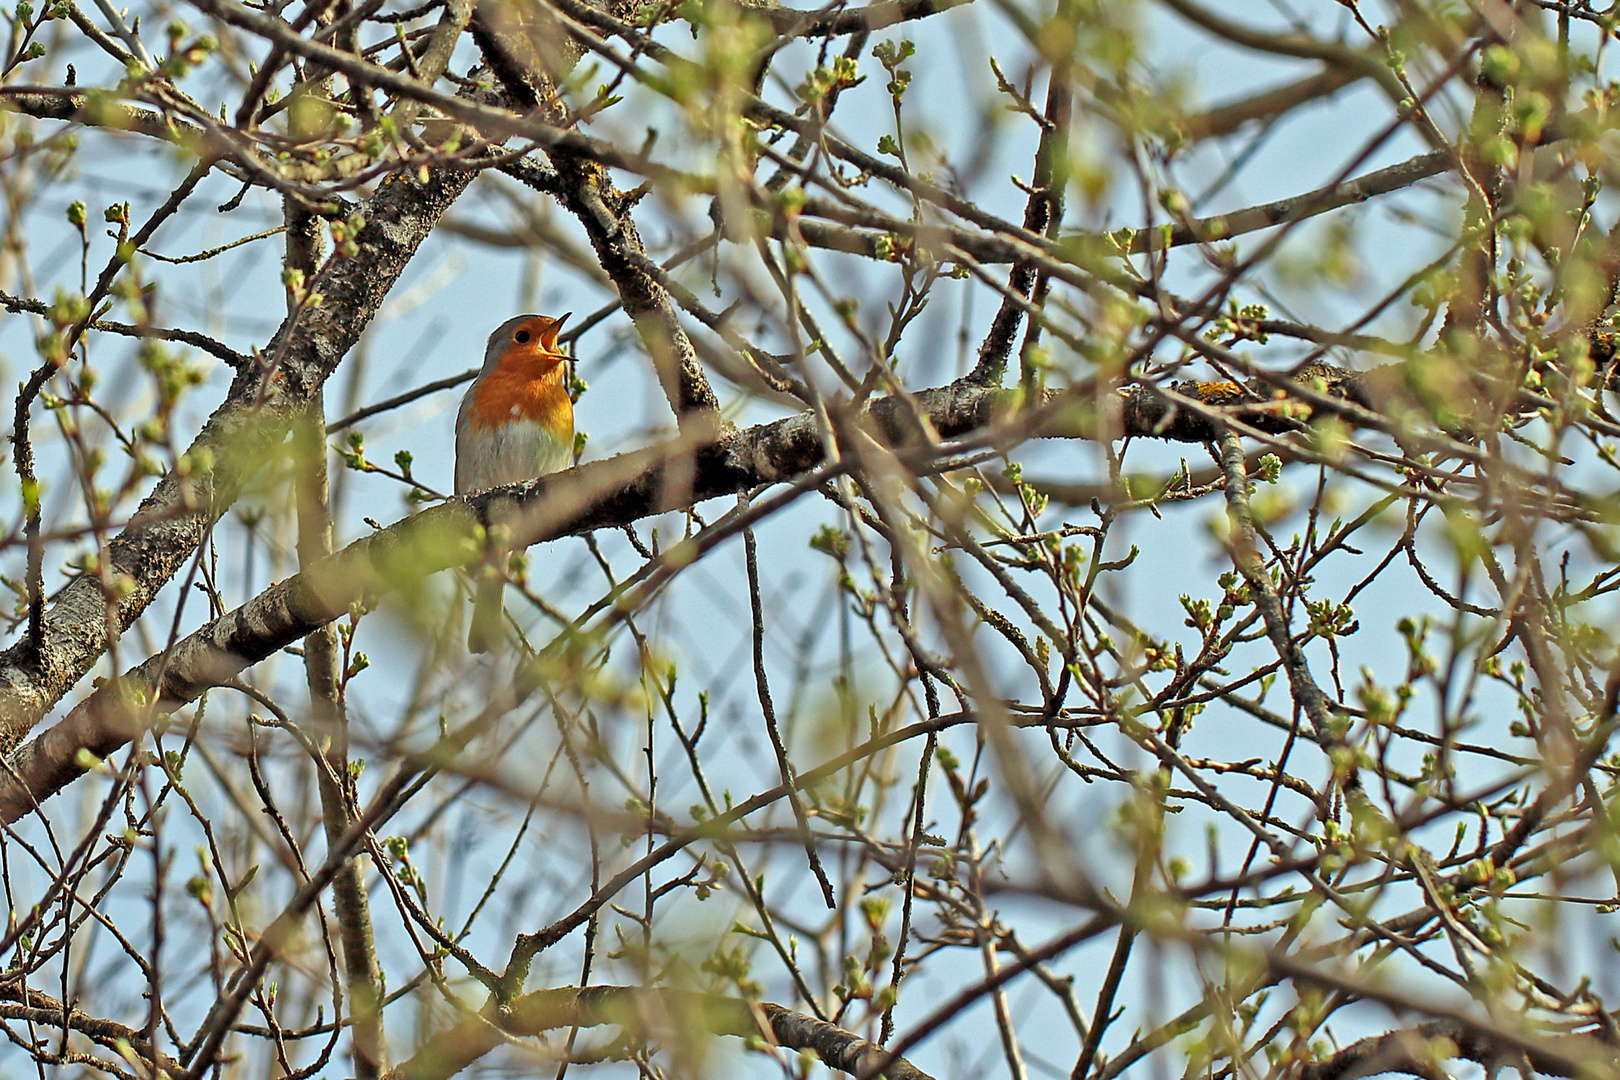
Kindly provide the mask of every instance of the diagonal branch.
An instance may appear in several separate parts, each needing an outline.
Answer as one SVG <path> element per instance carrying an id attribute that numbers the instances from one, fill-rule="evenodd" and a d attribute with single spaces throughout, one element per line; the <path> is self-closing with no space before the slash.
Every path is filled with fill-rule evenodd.
<path id="1" fill-rule="evenodd" d="M 477 172 L 463 167 L 430 168 L 425 181 L 410 170 L 391 176 L 359 210 L 367 223 L 357 234 L 358 257 L 331 262 L 319 282 L 325 303 L 303 308 L 298 318 L 289 318 L 265 348 L 265 363 L 239 368 L 225 397 L 181 459 L 184 465 L 163 478 L 141 505 L 133 521 L 107 545 L 110 575 L 87 575 L 69 582 L 45 615 L 38 659 L 25 641 L 0 651 L 0 747 L 13 747 L 108 648 L 108 634 L 125 631 L 194 552 L 216 517 L 232 504 L 245 482 L 278 454 L 300 405 L 336 370 L 422 242 Z M 102 585 L 104 579 L 118 583 L 113 596 Z"/>
<path id="2" fill-rule="evenodd" d="M 130 741 L 153 715 L 170 712 L 328 622 L 414 579 L 477 559 L 476 521 L 496 495 L 520 500 L 514 527 L 514 547 L 626 523 L 712 498 L 790 479 L 820 464 L 825 446 L 814 417 L 807 413 L 748 430 L 722 442 L 699 442 L 683 437 L 659 447 L 623 455 L 425 511 L 363 539 L 264 592 L 92 693 L 61 722 L 14 755 L 15 775 L 27 778 L 27 791 L 10 780 L 0 783 L 0 819 L 14 820 L 85 771 L 81 750 L 102 759 Z M 918 395 L 940 435 L 949 438 L 987 425 L 1003 397 L 982 387 L 949 387 Z M 869 420 L 889 442 L 902 443 L 912 429 L 900 403 L 884 399 L 868 409 Z"/>
<path id="3" fill-rule="evenodd" d="M 171 712 L 350 610 L 432 573 L 479 559 L 478 524 L 495 500 L 517 500 L 517 512 L 511 521 L 514 548 L 602 528 L 618 528 L 639 519 L 802 476 L 823 463 L 827 448 L 817 416 L 809 411 L 715 440 L 698 431 L 663 444 L 434 507 L 368 536 L 263 592 L 89 695 L 64 720 L 11 756 L 12 773 L 27 781 L 0 780 L 0 821 L 14 821 L 86 771 L 81 751 L 102 759 L 134 738 L 155 715 Z M 869 405 L 860 418 L 876 439 L 903 452 L 929 455 L 915 463 L 919 469 L 932 467 L 938 444 L 918 445 L 914 408 L 922 411 L 937 438 L 949 440 L 971 435 L 1006 417 L 1011 430 L 994 435 L 999 444 L 1035 435 L 1093 437 L 1099 428 L 1150 438 L 1209 438 L 1199 429 L 1166 425 L 1162 395 L 1153 387 L 1131 387 L 1117 395 L 1118 416 L 1099 424 L 1097 420 L 1008 416 L 1014 395 L 965 380 L 902 399 L 884 398 Z M 1231 414 L 1260 430 L 1283 431 L 1296 427 L 1301 403 L 1293 402 L 1294 416 L 1265 404 L 1234 408 Z M 1203 388 L 1218 403 L 1232 397 L 1231 384 L 1185 384 L 1188 394 Z M 1049 408 L 1054 416 L 1068 400 L 1059 397 Z"/>
<path id="4" fill-rule="evenodd" d="M 669 294 L 648 257 L 631 213 L 639 195 L 618 191 L 602 162 L 559 145 L 549 150 L 553 169 L 543 172 L 520 163 L 507 171 L 526 185 L 554 197 L 577 218 L 587 233 L 601 268 L 613 282 L 650 355 L 664 391 L 684 434 L 696 435 L 695 421 L 708 429 L 705 438 L 728 433 L 718 399 L 709 384 L 688 335 L 681 326 Z M 501 26 L 499 20 L 484 21 L 482 13 L 475 32 L 485 59 L 513 100 L 533 107 L 544 104 L 547 58 L 523 36 Z M 577 43 L 567 38 L 562 51 L 570 59 L 581 51 Z"/>
<path id="5" fill-rule="evenodd" d="M 630 315 L 650 356 L 671 406 L 684 430 L 695 420 L 710 425 L 723 425 L 719 401 L 709 384 L 690 339 L 681 326 L 669 293 L 648 269 L 650 263 L 630 212 L 635 199 L 616 189 L 606 169 L 593 162 L 557 151 L 551 157 L 563 179 L 558 198 L 584 226 L 601 264 L 618 290 L 624 310 Z"/>
<path id="6" fill-rule="evenodd" d="M 1337 184 L 1229 213 L 1183 222 L 1157 230 L 1140 230 L 1132 239 L 1129 250 L 1136 253 L 1189 244 L 1224 240 L 1234 236 L 1300 220 L 1408 187 L 1422 180 L 1449 171 L 1456 157 L 1449 151 L 1435 151 Z"/>
<path id="7" fill-rule="evenodd" d="M 1328 749 L 1335 747 L 1329 699 L 1314 679 L 1303 651 L 1294 640 L 1279 594 L 1260 557 L 1249 500 L 1242 442 L 1235 434 L 1227 433 L 1220 438 L 1218 459 L 1225 478 L 1225 494 L 1232 526 L 1228 544 L 1233 563 L 1248 583 L 1256 605 L 1263 617 L 1268 637 L 1277 651 L 1289 681 L 1293 698 L 1307 717 L 1319 742 Z"/>

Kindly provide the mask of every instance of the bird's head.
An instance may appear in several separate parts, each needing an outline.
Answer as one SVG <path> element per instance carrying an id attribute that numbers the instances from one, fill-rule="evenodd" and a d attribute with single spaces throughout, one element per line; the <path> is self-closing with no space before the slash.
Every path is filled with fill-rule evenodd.
<path id="1" fill-rule="evenodd" d="M 557 338 L 564 323 L 570 315 L 566 313 L 556 318 L 531 314 L 521 315 L 508 320 L 493 332 L 488 341 L 481 373 L 486 375 L 505 363 L 523 363 L 545 369 L 563 361 L 567 357 L 557 349 Z"/>

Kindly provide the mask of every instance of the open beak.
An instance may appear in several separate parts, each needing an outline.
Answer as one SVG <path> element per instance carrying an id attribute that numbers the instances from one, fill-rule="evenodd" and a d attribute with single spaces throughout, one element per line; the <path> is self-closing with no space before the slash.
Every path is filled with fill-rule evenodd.
<path id="1" fill-rule="evenodd" d="M 564 324 L 571 316 L 571 312 L 562 315 L 552 320 L 551 324 L 542 337 L 542 346 L 549 351 L 555 351 L 557 339 Z"/>

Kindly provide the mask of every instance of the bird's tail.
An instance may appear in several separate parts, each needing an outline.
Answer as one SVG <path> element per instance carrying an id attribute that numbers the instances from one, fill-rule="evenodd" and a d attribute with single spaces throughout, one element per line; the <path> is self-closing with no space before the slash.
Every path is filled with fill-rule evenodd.
<path id="1" fill-rule="evenodd" d="M 474 608 L 467 641 L 468 651 L 474 653 L 493 652 L 500 639 L 505 581 L 493 566 L 486 568 L 478 575 Z"/>

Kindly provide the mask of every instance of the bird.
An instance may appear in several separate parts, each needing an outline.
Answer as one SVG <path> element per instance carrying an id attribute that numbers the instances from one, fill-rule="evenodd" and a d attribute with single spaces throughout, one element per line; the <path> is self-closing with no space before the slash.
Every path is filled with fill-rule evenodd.
<path id="1" fill-rule="evenodd" d="M 454 482 L 456 495 L 465 496 L 562 470 L 572 464 L 574 453 L 573 403 L 566 384 L 566 355 L 557 349 L 557 337 L 569 313 L 556 317 L 526 314 L 506 320 L 489 337 L 480 371 L 462 398 L 456 421 Z M 491 550 L 484 569 L 478 574 L 473 617 L 469 628 L 468 649 L 475 653 L 490 652 L 499 638 L 505 580 L 498 563 L 501 552 Z"/>

